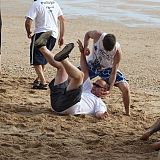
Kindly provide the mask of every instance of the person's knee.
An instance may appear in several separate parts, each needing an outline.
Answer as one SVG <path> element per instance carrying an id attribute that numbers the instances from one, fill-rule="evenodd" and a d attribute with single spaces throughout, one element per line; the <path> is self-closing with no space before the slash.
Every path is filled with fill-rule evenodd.
<path id="1" fill-rule="evenodd" d="M 40 48 L 39 47 L 39 51 L 43 54 L 43 52 L 45 52 L 46 51 L 46 47 L 44 46 Z"/>
<path id="2" fill-rule="evenodd" d="M 78 75 L 77 73 L 77 76 L 74 78 L 77 79 L 79 81 L 83 81 L 84 77 L 84 73 L 80 71 Z"/>
<path id="3" fill-rule="evenodd" d="M 126 95 L 129 95 L 130 91 L 130 90 L 128 85 L 125 85 L 122 92 Z"/>
<path id="4" fill-rule="evenodd" d="M 61 75 L 62 75 L 66 74 L 66 70 L 65 69 L 61 63 L 60 63 L 55 67 L 57 68 L 57 72 Z"/>
<path id="5" fill-rule="evenodd" d="M 42 69 L 42 65 L 34 65 L 35 70 L 41 70 Z"/>
<path id="6" fill-rule="evenodd" d="M 84 73 L 82 71 L 80 77 L 83 82 L 84 79 Z"/>
<path id="7" fill-rule="evenodd" d="M 123 82 L 117 85 L 117 87 L 121 90 L 122 94 L 129 95 L 130 92 L 129 85 L 128 83 Z"/>

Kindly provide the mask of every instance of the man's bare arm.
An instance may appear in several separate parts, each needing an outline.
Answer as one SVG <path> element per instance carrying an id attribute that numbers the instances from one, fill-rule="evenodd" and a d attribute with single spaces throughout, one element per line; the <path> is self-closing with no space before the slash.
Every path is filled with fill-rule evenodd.
<path id="1" fill-rule="evenodd" d="M 111 90 L 115 82 L 116 78 L 116 76 L 118 68 L 121 58 L 121 56 L 122 52 L 120 48 L 119 48 L 116 53 L 114 57 L 113 65 L 111 75 L 109 81 L 109 92 Z"/>
<path id="2" fill-rule="evenodd" d="M 88 50 L 89 43 L 89 39 L 93 39 L 94 43 L 97 42 L 100 37 L 102 33 L 95 30 L 93 31 L 89 31 L 85 34 L 84 41 L 84 53 L 85 55 L 89 55 L 90 53 L 89 48 Z"/>
<path id="3" fill-rule="evenodd" d="M 101 112 L 97 112 L 96 115 L 97 118 L 100 119 L 104 119 L 108 116 L 108 112 L 103 112 L 105 113 Z"/>
<path id="4" fill-rule="evenodd" d="M 25 23 L 25 27 L 27 34 L 28 38 L 31 38 L 31 33 L 32 35 L 31 28 L 33 20 L 28 17 L 27 16 Z"/>
<path id="5" fill-rule="evenodd" d="M 89 77 L 89 73 L 88 66 L 86 59 L 86 56 L 84 54 L 84 48 L 82 42 L 79 40 L 77 41 L 79 49 L 81 53 L 80 60 L 80 64 L 81 70 L 84 74 L 84 81 Z"/>
<path id="6" fill-rule="evenodd" d="M 63 16 L 59 16 L 58 19 L 60 23 L 60 33 L 58 43 L 59 47 L 61 47 L 64 43 L 64 17 Z"/>

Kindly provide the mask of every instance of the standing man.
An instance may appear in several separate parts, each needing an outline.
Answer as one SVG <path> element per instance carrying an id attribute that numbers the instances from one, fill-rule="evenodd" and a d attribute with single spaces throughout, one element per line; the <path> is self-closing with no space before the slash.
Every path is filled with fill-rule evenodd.
<path id="1" fill-rule="evenodd" d="M 122 93 L 123 101 L 125 109 L 125 114 L 129 116 L 130 114 L 130 94 L 129 85 L 126 80 L 122 73 L 118 71 L 118 67 L 120 62 L 122 53 L 120 45 L 117 41 L 116 43 L 116 37 L 112 34 L 104 33 L 96 31 L 90 31 L 85 34 L 84 41 L 84 53 L 87 57 L 89 55 L 87 59 L 87 61 L 89 69 L 89 75 L 91 79 L 95 77 L 99 76 L 103 79 L 109 84 L 109 88 L 108 91 L 110 92 L 112 88 L 114 85 L 119 88 Z M 93 49 L 91 54 L 90 54 L 90 50 L 88 48 L 90 38 L 91 39 L 93 39 Z"/>
<path id="2" fill-rule="evenodd" d="M 46 47 L 51 51 L 54 47 L 58 36 L 58 21 L 59 19 L 60 31 L 59 37 L 58 44 L 60 48 L 63 45 L 64 41 L 64 18 L 61 9 L 56 1 L 52 0 L 34 0 L 34 1 L 26 16 L 25 26 L 28 38 L 31 38 L 30 53 L 30 64 L 33 65 L 37 75 L 37 77 L 34 82 L 33 87 L 35 89 L 47 89 L 48 87 L 46 80 L 44 76 L 44 72 L 45 66 L 47 63 L 46 59 L 44 57 L 38 49 L 38 48 L 34 46 L 34 42 L 38 39 L 41 34 L 48 31 L 52 31 L 52 34 L 47 41 Z M 33 37 L 31 29 L 34 20 L 35 22 L 35 29 Z"/>
<path id="3" fill-rule="evenodd" d="M 1 10 L 0 13 L 0 75 L 1 73 L 1 35 L 2 23 L 1 14 Z"/>

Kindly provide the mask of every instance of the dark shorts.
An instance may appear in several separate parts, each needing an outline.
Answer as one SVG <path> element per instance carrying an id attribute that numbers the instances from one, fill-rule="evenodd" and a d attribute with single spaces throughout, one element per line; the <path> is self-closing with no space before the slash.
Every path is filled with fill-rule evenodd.
<path id="1" fill-rule="evenodd" d="M 81 99 L 82 89 L 82 85 L 78 88 L 73 90 L 67 91 L 66 90 L 66 89 L 68 85 L 68 81 L 66 81 L 63 83 L 56 85 L 54 85 L 54 78 L 49 84 L 50 89 L 50 93 L 51 105 L 54 111 L 55 110 L 57 112 L 61 112 L 65 110 L 79 102 Z"/>
<path id="2" fill-rule="evenodd" d="M 32 36 L 30 47 L 30 64 L 33 65 L 43 65 L 47 64 L 47 62 L 43 55 L 42 54 L 37 47 L 34 46 L 34 43 L 36 39 L 38 39 L 41 34 L 44 33 L 43 31 L 42 33 L 38 33 Z M 56 39 L 54 37 L 50 36 L 47 42 L 46 48 L 47 47 L 50 51 L 54 48 L 56 41 Z"/>

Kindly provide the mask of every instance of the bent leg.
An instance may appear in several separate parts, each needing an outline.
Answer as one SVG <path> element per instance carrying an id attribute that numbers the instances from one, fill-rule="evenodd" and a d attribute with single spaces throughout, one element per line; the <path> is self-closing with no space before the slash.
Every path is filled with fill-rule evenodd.
<path id="1" fill-rule="evenodd" d="M 70 79 L 69 86 L 68 84 L 67 90 L 77 89 L 79 86 L 83 84 L 84 75 L 82 71 L 81 71 L 75 66 L 70 62 L 68 61 L 70 60 L 66 59 L 60 62 L 63 64 L 63 65 Z"/>
<path id="2" fill-rule="evenodd" d="M 53 66 L 57 68 L 57 75 L 55 80 L 55 84 L 58 83 L 60 83 L 60 81 L 66 81 L 64 80 L 68 79 L 68 75 L 70 78 L 70 82 L 67 88 L 67 90 L 75 89 L 79 87 L 83 82 L 83 74 L 78 68 L 73 65 L 66 59 L 62 60 L 61 62 L 55 61 L 54 57 L 51 52 L 46 48 L 46 43 L 48 38 L 50 37 L 51 33 L 50 31 L 43 34 L 36 40 L 35 44 L 39 49 L 40 51 L 44 56 L 49 63 Z M 63 58 L 65 57 L 67 58 L 72 49 L 73 49 L 74 45 L 69 44 L 63 48 L 61 52 L 58 53 L 59 56 L 60 54 Z M 71 45 L 72 47 L 70 48 L 66 47 Z M 55 57 L 57 57 L 57 53 L 56 55 Z M 66 55 L 68 56 L 63 56 Z"/>
<path id="3" fill-rule="evenodd" d="M 160 117 L 150 128 L 152 134 L 158 131 L 160 131 Z"/>
<path id="4" fill-rule="evenodd" d="M 122 94 L 123 101 L 125 109 L 125 112 L 128 117 L 130 114 L 130 95 L 129 84 L 126 82 L 121 82 L 115 85 L 121 90 Z"/>
<path id="5" fill-rule="evenodd" d="M 148 129 L 147 130 L 142 136 L 140 139 L 143 140 L 148 140 L 150 136 L 154 133 L 158 131 L 160 131 L 160 118 Z"/>
<path id="6" fill-rule="evenodd" d="M 62 83 L 68 79 L 68 75 L 65 70 L 65 69 L 62 64 L 63 63 L 58 62 L 54 60 L 54 56 L 52 52 L 45 47 L 47 46 L 42 46 L 44 47 L 39 48 L 40 51 L 49 63 L 51 65 L 56 68 L 57 68 L 57 71 L 54 83 L 55 85 L 58 84 Z"/>

